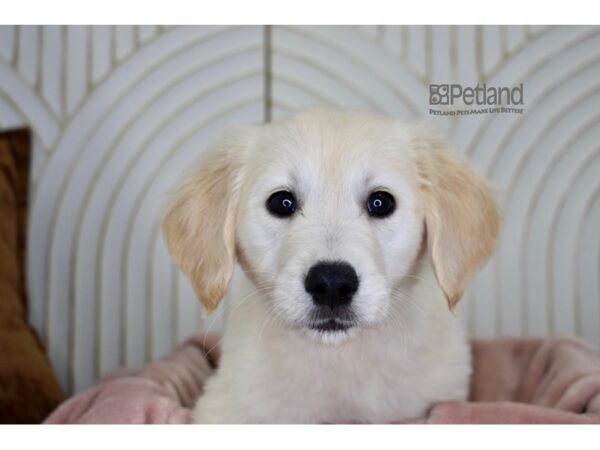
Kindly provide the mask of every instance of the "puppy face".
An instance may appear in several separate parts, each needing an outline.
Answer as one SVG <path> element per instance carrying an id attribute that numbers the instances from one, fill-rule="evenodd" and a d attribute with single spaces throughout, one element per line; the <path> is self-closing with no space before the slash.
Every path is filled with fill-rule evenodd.
<path id="1" fill-rule="evenodd" d="M 416 163 L 406 152 L 397 150 L 408 146 L 390 127 L 373 120 L 363 123 L 344 117 L 328 117 L 326 122 L 302 116 L 282 126 L 274 126 L 272 131 L 265 133 L 256 157 L 249 160 L 248 174 L 240 201 L 241 208 L 238 224 L 238 244 L 249 273 L 259 286 L 272 286 L 272 304 L 275 315 L 292 325 L 329 339 L 341 337 L 363 325 L 372 324 L 382 319 L 388 311 L 393 287 L 399 283 L 410 270 L 420 249 L 423 233 L 423 211 L 417 197 Z"/>
<path id="2" fill-rule="evenodd" d="M 352 335 L 363 327 L 374 326 L 387 317 L 401 287 L 421 257 L 431 258 L 440 287 L 453 307 L 473 273 L 491 253 L 498 226 L 498 214 L 489 186 L 453 154 L 444 149 L 444 143 L 427 132 L 383 117 L 357 113 L 315 110 L 305 112 L 281 122 L 241 132 L 223 143 L 180 187 L 165 219 L 165 233 L 171 253 L 192 281 L 200 298 L 209 310 L 215 307 L 226 289 L 236 257 L 269 304 L 273 316 L 288 326 L 325 341 L 336 341 Z"/>

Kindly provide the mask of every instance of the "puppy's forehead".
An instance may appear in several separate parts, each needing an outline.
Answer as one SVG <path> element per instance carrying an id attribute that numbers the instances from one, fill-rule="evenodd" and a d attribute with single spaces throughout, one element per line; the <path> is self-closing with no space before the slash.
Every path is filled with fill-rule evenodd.
<path id="1" fill-rule="evenodd" d="M 359 178 L 364 179 L 383 176 L 387 173 L 398 170 L 409 173 L 414 166 L 414 159 L 409 148 L 407 130 L 399 124 L 387 118 L 362 114 L 317 113 L 297 116 L 291 119 L 265 127 L 258 150 L 258 161 L 262 168 L 268 171 L 270 176 L 284 176 L 300 182 L 301 178 L 324 179 L 335 179 L 339 182 Z"/>

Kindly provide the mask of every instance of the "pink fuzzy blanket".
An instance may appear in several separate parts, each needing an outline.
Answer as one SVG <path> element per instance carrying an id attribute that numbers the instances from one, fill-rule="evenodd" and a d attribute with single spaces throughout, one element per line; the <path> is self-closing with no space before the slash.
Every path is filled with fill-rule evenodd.
<path id="1" fill-rule="evenodd" d="M 433 407 L 425 418 L 417 419 L 416 423 L 600 423 L 600 353 L 582 341 L 571 339 L 521 340 L 515 339 L 473 340 L 474 370 L 469 401 L 438 404 Z M 190 409 L 196 397 L 201 394 L 203 382 L 213 371 L 213 366 L 206 356 L 205 348 L 215 348 L 217 341 L 213 337 L 206 342 L 200 337 L 193 337 L 170 355 L 135 372 L 123 373 L 106 378 L 97 385 L 65 402 L 47 418 L 45 423 L 149 423 L 190 423 Z M 211 357 L 218 358 L 211 350 Z"/>

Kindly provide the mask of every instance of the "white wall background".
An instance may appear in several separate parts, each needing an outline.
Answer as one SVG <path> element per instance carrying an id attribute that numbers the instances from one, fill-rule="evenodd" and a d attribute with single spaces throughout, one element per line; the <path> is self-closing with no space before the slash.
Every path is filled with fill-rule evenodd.
<path id="1" fill-rule="evenodd" d="M 35 134 L 28 270 L 31 320 L 43 338 L 63 385 L 70 391 L 80 391 L 117 366 L 135 367 L 164 353 L 200 327 L 219 329 L 221 314 L 204 321 L 188 283 L 171 264 L 159 232 L 158 219 L 167 189 L 221 130 L 231 123 L 260 123 L 312 104 L 328 104 L 385 112 L 398 117 L 428 117 L 428 83 L 450 82 L 513 85 L 524 82 L 526 114 L 434 118 L 460 150 L 504 192 L 504 226 L 497 254 L 469 289 L 459 309 L 474 336 L 578 334 L 600 345 L 600 27 L 454 27 L 406 26 L 378 27 L 256 27 L 0 26 L 0 129 L 30 126 Z"/>

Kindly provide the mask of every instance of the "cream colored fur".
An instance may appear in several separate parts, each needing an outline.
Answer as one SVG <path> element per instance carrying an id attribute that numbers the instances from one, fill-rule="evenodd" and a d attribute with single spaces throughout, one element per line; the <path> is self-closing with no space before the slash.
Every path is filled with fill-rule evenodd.
<path id="1" fill-rule="evenodd" d="M 434 402 L 466 399 L 471 368 L 468 343 L 452 310 L 473 275 L 491 255 L 499 228 L 499 216 L 492 188 L 426 127 L 363 113 L 316 109 L 264 126 L 237 130 L 220 143 L 180 185 L 165 216 L 164 233 L 172 256 L 191 281 L 207 312 L 215 309 L 226 291 L 237 260 L 246 273 L 245 286 L 230 305 L 218 371 L 209 381 L 193 412 L 197 423 L 387 423 L 423 416 Z M 321 260 L 344 260 L 355 268 L 361 283 L 351 305 L 358 324 L 347 332 L 317 332 L 306 327 L 313 303 L 304 289 L 304 279 L 310 266 Z M 299 204 L 296 214 L 286 219 L 273 217 L 264 206 L 270 194 L 283 189 L 294 192 Z M 366 199 L 371 192 L 383 189 L 395 196 L 397 209 L 389 218 L 377 219 L 366 214 Z"/>

